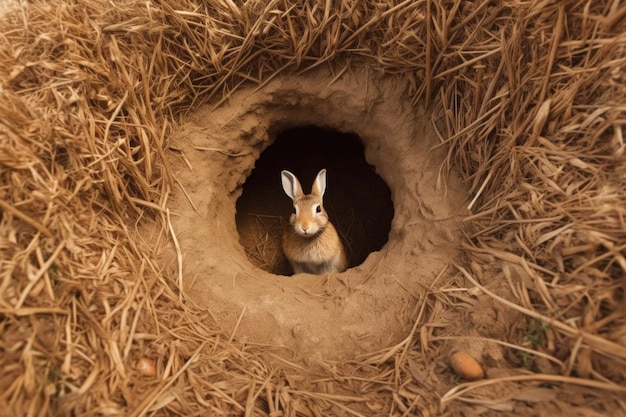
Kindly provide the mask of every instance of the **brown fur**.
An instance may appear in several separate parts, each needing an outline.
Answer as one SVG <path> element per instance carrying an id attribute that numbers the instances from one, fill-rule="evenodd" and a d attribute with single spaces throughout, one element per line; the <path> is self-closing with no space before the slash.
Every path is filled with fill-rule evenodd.
<path id="1" fill-rule="evenodd" d="M 303 273 L 322 274 L 332 272 L 342 272 L 347 269 L 348 261 L 345 248 L 335 228 L 329 220 L 327 214 L 322 205 L 322 200 L 326 184 L 324 169 L 318 175 L 313 185 L 311 194 L 304 195 L 299 182 L 295 176 L 287 171 L 282 171 L 283 187 L 288 195 L 293 199 L 295 211 L 290 217 L 288 226 L 284 231 L 282 237 L 282 246 L 284 254 L 292 266 L 295 273 Z M 315 211 L 318 205 L 320 212 Z"/>

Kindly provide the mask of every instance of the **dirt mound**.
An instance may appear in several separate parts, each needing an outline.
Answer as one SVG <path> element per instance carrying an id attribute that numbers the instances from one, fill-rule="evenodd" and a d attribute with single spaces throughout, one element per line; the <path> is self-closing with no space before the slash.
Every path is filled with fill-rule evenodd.
<path id="1" fill-rule="evenodd" d="M 168 207 L 171 211 L 172 227 L 185 260 L 181 267 L 188 294 L 200 306 L 207 308 L 241 338 L 257 343 L 285 345 L 292 348 L 305 358 L 348 359 L 395 344 L 403 339 L 413 324 L 411 317 L 418 301 L 437 279 L 449 283 L 448 265 L 458 256 L 462 219 L 469 199 L 457 173 L 441 177 L 438 168 L 445 158 L 429 114 L 423 110 L 416 112 L 404 94 L 405 84 L 400 78 L 385 79 L 361 70 L 334 80 L 329 70 L 323 70 L 301 76 L 278 78 L 260 89 L 241 89 L 216 109 L 206 107 L 189 116 L 170 144 L 177 149 L 177 162 L 172 171 L 180 187 L 174 191 Z M 367 159 L 387 183 L 391 191 L 395 211 L 388 242 L 381 251 L 372 254 L 360 265 L 343 274 L 287 277 L 274 275 L 253 266 L 246 255 L 254 246 L 239 245 L 240 236 L 257 241 L 263 238 L 271 248 L 279 248 L 279 235 L 271 233 L 275 228 L 248 230 L 251 222 L 245 222 L 237 229 L 235 223 L 235 205 L 242 192 L 242 185 L 264 151 L 285 127 L 318 125 L 356 134 L 362 138 Z M 252 190 L 252 200 L 248 205 L 252 215 L 288 216 L 291 211 L 286 195 L 279 204 L 267 204 L 268 192 Z M 334 190 L 347 195 L 349 186 L 365 195 L 360 204 L 378 199 L 362 176 L 356 176 L 352 182 L 345 182 L 346 191 Z M 341 177 L 354 175 L 350 160 L 345 160 L 328 173 L 334 188 L 342 186 Z M 286 165 L 276 165 L 274 169 L 275 194 L 280 194 L 279 173 Z M 345 210 L 332 213 L 348 215 L 352 203 L 344 200 Z M 339 218 L 335 222 L 341 232 L 346 223 Z M 306 159 L 311 150 L 300 148 Z M 175 260 L 175 251 L 170 251 L 170 259 Z"/>

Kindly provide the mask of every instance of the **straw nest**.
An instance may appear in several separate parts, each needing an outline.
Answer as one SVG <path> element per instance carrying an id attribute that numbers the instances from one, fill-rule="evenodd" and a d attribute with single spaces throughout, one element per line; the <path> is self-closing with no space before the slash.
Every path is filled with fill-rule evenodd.
<path id="1" fill-rule="evenodd" d="M 626 308 L 623 303 L 626 265 L 626 175 L 624 164 L 626 108 L 626 6 L 617 1 L 351 1 L 210 1 L 172 0 L 103 2 L 92 1 L 34 2 L 6 6 L 0 27 L 0 363 L 0 406 L 10 415 L 303 415 L 424 415 L 532 411 L 557 415 L 580 405 L 591 415 L 626 413 Z M 181 115 L 210 100 L 217 104 L 241 84 L 261 84 L 280 73 L 305 70 L 322 65 L 332 65 L 338 74 L 363 65 L 406 78 L 411 87 L 405 94 L 433 111 L 448 158 L 443 169 L 459 168 L 472 188 L 464 264 L 457 264 L 457 288 L 427 294 L 415 316 L 414 330 L 399 345 L 342 363 L 327 363 L 312 371 L 274 348 L 241 344 L 205 311 L 188 304 L 175 278 L 163 273 L 153 250 L 168 236 L 167 199 L 172 182 L 166 159 L 168 140 Z M 506 348 L 509 370 L 476 383 L 444 378 L 441 344 L 445 337 L 445 309 L 462 307 L 468 289 L 481 290 L 506 309 L 524 314 L 524 331 L 490 340 Z M 510 286 L 510 297 L 495 293 L 481 283 L 490 274 Z M 161 230 L 157 241 L 145 242 L 136 227 L 154 221 Z"/>

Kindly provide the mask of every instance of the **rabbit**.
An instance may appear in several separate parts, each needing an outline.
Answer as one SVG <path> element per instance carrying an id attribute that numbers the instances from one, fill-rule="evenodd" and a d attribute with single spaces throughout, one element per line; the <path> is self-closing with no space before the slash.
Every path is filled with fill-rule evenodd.
<path id="1" fill-rule="evenodd" d="M 289 222 L 282 235 L 282 247 L 284 254 L 296 273 L 323 274 L 333 272 L 344 272 L 349 264 L 345 248 L 334 226 L 329 220 L 328 215 L 323 206 L 323 197 L 326 187 L 326 170 L 322 169 L 317 175 L 312 187 L 311 194 L 304 195 L 300 182 L 294 174 L 286 170 L 281 171 L 282 186 L 285 192 L 293 201 L 294 210 L 290 217 Z"/>

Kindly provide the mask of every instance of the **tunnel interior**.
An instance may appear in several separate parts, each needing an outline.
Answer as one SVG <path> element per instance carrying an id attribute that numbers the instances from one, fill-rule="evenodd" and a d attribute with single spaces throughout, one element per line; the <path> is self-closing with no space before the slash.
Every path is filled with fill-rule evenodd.
<path id="1" fill-rule="evenodd" d="M 270 144 L 260 155 L 251 173 L 246 180 L 236 206 L 236 220 L 240 241 L 249 259 L 254 265 L 277 275 L 291 275 L 292 271 L 280 248 L 280 234 L 287 223 L 292 210 L 292 203 L 281 187 L 280 172 L 285 169 L 294 173 L 299 179 L 305 193 L 310 192 L 311 186 L 317 173 L 324 167 L 327 171 L 327 188 L 324 197 L 324 205 L 330 220 L 337 229 L 348 253 L 350 268 L 361 264 L 371 252 L 380 250 L 387 241 L 394 212 L 390 189 L 365 157 L 363 140 L 355 134 L 342 132 L 329 128 L 310 125 L 293 127 L 281 130 Z"/>

